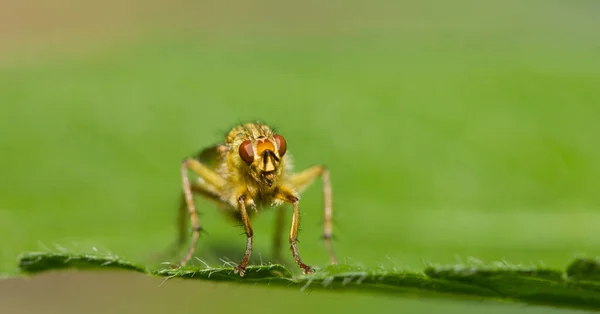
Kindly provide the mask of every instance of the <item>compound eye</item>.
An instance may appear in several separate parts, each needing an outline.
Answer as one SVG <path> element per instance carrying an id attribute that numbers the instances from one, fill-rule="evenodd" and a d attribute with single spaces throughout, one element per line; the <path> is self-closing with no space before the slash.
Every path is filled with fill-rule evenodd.
<path id="1" fill-rule="evenodd" d="M 287 145 L 285 140 L 281 135 L 275 134 L 274 137 L 280 157 L 284 155 L 285 155 L 287 149 Z"/>
<path id="2" fill-rule="evenodd" d="M 250 140 L 245 140 L 239 147 L 239 154 L 242 159 L 248 164 L 251 164 L 254 160 L 254 152 L 252 144 Z"/>

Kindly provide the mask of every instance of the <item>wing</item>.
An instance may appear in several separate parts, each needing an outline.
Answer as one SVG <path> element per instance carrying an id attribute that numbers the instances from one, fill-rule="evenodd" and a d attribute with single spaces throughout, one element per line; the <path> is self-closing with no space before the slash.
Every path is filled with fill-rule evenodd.
<path id="1" fill-rule="evenodd" d="M 197 154 L 194 158 L 198 160 L 211 170 L 214 170 L 225 160 L 226 156 L 227 147 L 223 144 L 219 144 L 204 149 Z"/>

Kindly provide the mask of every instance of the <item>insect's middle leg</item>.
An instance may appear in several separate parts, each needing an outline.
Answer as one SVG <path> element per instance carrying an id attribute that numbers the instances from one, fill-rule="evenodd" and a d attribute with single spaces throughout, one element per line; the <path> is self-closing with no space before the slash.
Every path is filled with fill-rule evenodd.
<path id="1" fill-rule="evenodd" d="M 209 169 L 196 159 L 187 159 L 182 163 L 181 170 L 184 196 L 192 226 L 192 238 L 187 253 L 180 262 L 180 266 L 184 266 L 192 258 L 200 233 L 201 227 L 193 198 L 192 187 L 188 174 L 190 169 L 203 179 L 209 187 L 210 186 L 215 191 L 219 191 L 224 185 L 224 179 L 220 177 L 217 173 Z"/>
<path id="2" fill-rule="evenodd" d="M 241 216 L 241 218 L 247 238 L 247 244 L 245 254 L 242 260 L 239 265 L 235 267 L 234 272 L 239 273 L 242 278 L 245 274 L 245 270 L 250 259 L 252 251 L 252 246 L 253 232 L 252 228 L 250 224 L 250 220 L 247 212 L 245 203 L 246 197 L 241 195 L 238 199 L 239 209 Z"/>
<path id="3" fill-rule="evenodd" d="M 185 192 L 182 192 L 178 212 L 177 227 L 178 231 L 177 246 L 177 250 L 187 242 L 188 238 L 188 223 L 190 219 L 188 209 Z M 213 201 L 219 206 L 224 206 L 224 205 L 217 192 L 210 188 L 205 182 L 196 180 L 190 182 L 190 186 L 193 193 L 204 196 L 204 197 Z"/>

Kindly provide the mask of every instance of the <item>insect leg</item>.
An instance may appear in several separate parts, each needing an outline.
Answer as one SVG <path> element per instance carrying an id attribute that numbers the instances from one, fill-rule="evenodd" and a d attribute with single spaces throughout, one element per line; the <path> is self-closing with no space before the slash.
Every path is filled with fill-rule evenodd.
<path id="1" fill-rule="evenodd" d="M 273 245 L 272 250 L 274 258 L 276 262 L 282 262 L 281 250 L 282 240 L 282 235 L 284 231 L 284 226 L 285 212 L 283 206 L 276 207 L 275 228 L 273 238 Z"/>
<path id="2" fill-rule="evenodd" d="M 323 182 L 324 208 L 324 227 L 323 238 L 329 254 L 330 256 L 330 262 L 333 264 L 337 264 L 337 260 L 334 253 L 332 245 L 333 230 L 332 225 L 332 208 L 331 185 L 328 169 L 321 165 L 317 165 L 309 168 L 299 173 L 294 175 L 289 179 L 289 183 L 294 186 L 299 193 L 309 186 L 311 184 L 320 176 Z"/>
<path id="3" fill-rule="evenodd" d="M 189 219 L 189 214 L 186 199 L 185 192 L 182 192 L 178 213 L 178 218 L 177 223 L 178 229 L 177 250 L 187 241 L 188 232 L 187 234 L 187 227 Z M 220 205 L 223 204 L 219 196 L 218 192 L 215 191 L 203 181 L 191 181 L 191 187 L 193 194 L 198 194 L 203 196 L 215 202 Z"/>
<path id="4" fill-rule="evenodd" d="M 297 239 L 299 224 L 299 201 L 297 197 L 292 196 L 290 199 L 293 204 L 293 211 L 292 224 L 289 237 L 290 247 L 292 251 L 294 259 L 299 267 L 302 268 L 305 274 L 309 273 L 313 273 L 315 271 L 311 267 L 307 265 L 302 262 L 297 249 L 296 242 L 297 244 Z"/>
<path id="5" fill-rule="evenodd" d="M 245 254 L 242 260 L 239 265 L 235 267 L 234 272 L 237 273 L 239 272 L 240 276 L 244 277 L 246 267 L 249 261 L 252 251 L 252 247 L 253 231 L 250 222 L 245 203 L 246 197 L 241 195 L 238 199 L 239 208 L 246 236 L 247 236 L 247 244 Z"/>
<path id="6" fill-rule="evenodd" d="M 190 260 L 193 255 L 201 229 L 201 226 L 199 222 L 198 216 L 193 199 L 192 188 L 188 174 L 188 170 L 191 170 L 204 180 L 209 185 L 215 188 L 215 190 L 219 190 L 224 186 L 224 181 L 218 174 L 204 166 L 204 165 L 197 160 L 193 159 L 186 159 L 182 164 L 181 171 L 184 195 L 193 231 L 192 238 L 187 253 L 180 262 L 180 265 L 183 266 Z"/>

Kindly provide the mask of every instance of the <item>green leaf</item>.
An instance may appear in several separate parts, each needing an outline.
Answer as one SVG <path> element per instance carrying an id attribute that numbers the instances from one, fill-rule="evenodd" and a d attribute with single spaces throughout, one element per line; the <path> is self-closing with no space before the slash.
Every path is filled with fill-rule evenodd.
<path id="1" fill-rule="evenodd" d="M 150 270 L 112 255 L 95 256 L 64 253 L 25 253 L 20 259 L 19 267 L 23 272 L 32 274 L 59 269 L 118 269 L 134 271 L 162 277 L 231 282 L 243 284 L 260 284 L 308 289 L 350 290 L 399 296 L 418 295 L 422 297 L 469 298 L 511 301 L 542 305 L 593 310 L 600 310 L 600 287 L 598 280 L 598 261 L 588 259 L 577 259 L 571 263 L 566 272 L 540 267 L 525 267 L 501 263 L 491 266 L 458 265 L 450 266 L 429 266 L 422 273 L 390 270 L 382 268 L 369 268 L 346 265 L 333 265 L 317 270 L 314 274 L 295 276 L 285 266 L 277 264 L 256 265 L 248 267 L 244 277 L 239 276 L 232 267 L 213 268 L 208 266 L 201 268 L 191 266 L 166 268 Z"/>
<path id="2" fill-rule="evenodd" d="M 50 270 L 69 269 L 116 269 L 131 270 L 139 272 L 146 272 L 145 268 L 124 260 L 117 256 L 107 255 L 102 256 L 90 255 L 80 255 L 64 253 L 28 253 L 21 256 L 19 260 L 19 268 L 26 273 L 37 273 Z"/>

